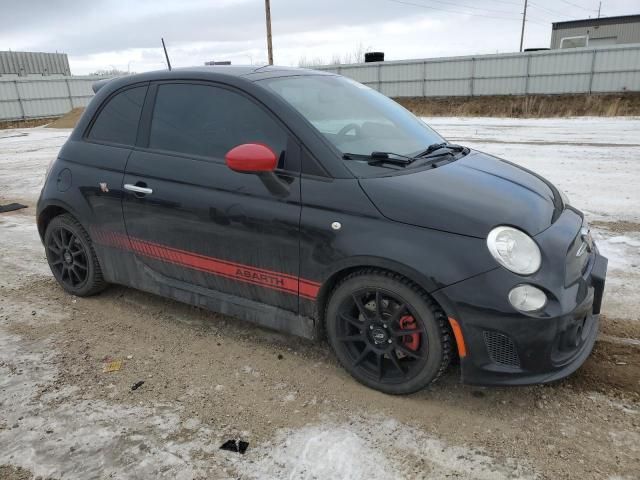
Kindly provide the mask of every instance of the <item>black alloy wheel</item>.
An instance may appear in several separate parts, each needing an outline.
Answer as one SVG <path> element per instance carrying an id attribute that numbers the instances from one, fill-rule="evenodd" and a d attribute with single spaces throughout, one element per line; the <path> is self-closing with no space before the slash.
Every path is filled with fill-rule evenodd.
<path id="1" fill-rule="evenodd" d="M 444 314 L 425 293 L 402 277 L 385 272 L 372 271 L 368 273 L 358 273 L 348 277 L 336 287 L 330 300 L 326 316 L 328 337 L 341 363 L 356 379 L 373 388 L 389 393 L 408 393 L 419 390 L 440 376 L 448 366 L 451 354 L 451 338 Z"/>
<path id="2" fill-rule="evenodd" d="M 72 289 L 80 287 L 87 281 L 88 271 L 88 254 L 72 231 L 64 227 L 57 227 L 51 232 L 47 246 L 49 251 L 50 265 L 57 275 L 56 275 L 65 286 Z"/>
<path id="3" fill-rule="evenodd" d="M 82 296 L 92 295 L 103 289 L 105 285 L 100 267 L 87 232 L 72 216 L 66 214 L 54 218 L 47 227 L 44 240 L 47 259 L 51 270 L 55 278 L 66 291 L 75 295 Z"/>

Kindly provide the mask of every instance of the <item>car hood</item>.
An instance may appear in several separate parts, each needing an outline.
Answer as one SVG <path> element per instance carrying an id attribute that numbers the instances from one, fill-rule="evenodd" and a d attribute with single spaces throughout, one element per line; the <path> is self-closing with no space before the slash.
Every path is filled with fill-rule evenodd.
<path id="1" fill-rule="evenodd" d="M 552 184 L 534 173 L 503 160 L 483 153 L 473 151 L 467 155 L 455 161 L 435 169 L 418 169 L 384 177 L 366 178 L 359 179 L 360 185 L 381 213 L 391 220 L 449 232 L 482 238 L 486 237 L 491 229 L 498 225 L 509 225 L 517 227 L 533 236 L 548 228 L 563 210 L 563 203 L 557 190 Z"/>

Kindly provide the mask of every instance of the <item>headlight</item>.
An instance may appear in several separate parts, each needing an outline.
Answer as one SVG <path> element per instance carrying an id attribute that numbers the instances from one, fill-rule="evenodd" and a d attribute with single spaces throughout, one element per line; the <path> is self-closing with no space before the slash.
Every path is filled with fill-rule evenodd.
<path id="1" fill-rule="evenodd" d="M 529 275 L 534 273 L 540 268 L 541 262 L 541 254 L 539 248 L 532 238 L 523 232 L 512 227 L 504 226 L 498 226 L 491 231 L 487 238 L 487 245 L 489 250 L 496 261 L 509 270 L 520 275 Z"/>
<path id="2" fill-rule="evenodd" d="M 547 296 L 543 291 L 531 285 L 524 284 L 516 287 L 511 290 L 508 296 L 509 300 L 513 307 L 521 311 L 527 312 L 541 309 L 547 304 Z"/>

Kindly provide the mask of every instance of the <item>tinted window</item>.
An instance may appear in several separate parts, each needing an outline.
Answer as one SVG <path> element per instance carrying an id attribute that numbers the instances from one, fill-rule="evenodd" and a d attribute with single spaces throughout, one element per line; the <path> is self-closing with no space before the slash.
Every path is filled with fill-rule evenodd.
<path id="1" fill-rule="evenodd" d="M 147 87 L 143 86 L 129 89 L 119 93 L 110 99 L 98 115 L 88 136 L 90 139 L 126 145 L 134 145 L 136 140 L 139 119 L 144 101 Z"/>
<path id="2" fill-rule="evenodd" d="M 190 84 L 167 84 L 159 86 L 152 121 L 149 147 L 151 148 L 222 159 L 231 148 L 244 143 L 260 143 L 268 145 L 282 159 L 286 144 L 287 136 L 284 130 L 261 108 L 246 97 L 226 89 L 211 86 Z"/>

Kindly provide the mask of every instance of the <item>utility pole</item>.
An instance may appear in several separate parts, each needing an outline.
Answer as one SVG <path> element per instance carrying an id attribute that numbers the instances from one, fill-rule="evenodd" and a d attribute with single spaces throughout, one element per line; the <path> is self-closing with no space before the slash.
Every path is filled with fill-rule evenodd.
<path id="1" fill-rule="evenodd" d="M 598 18 L 600 18 L 601 14 L 601 6 L 602 2 L 600 0 L 599 4 L 598 13 Z"/>
<path id="2" fill-rule="evenodd" d="M 527 0 L 525 0 L 524 3 L 524 9 L 523 16 L 521 33 L 520 46 L 520 52 L 524 51 L 523 50 L 523 43 L 525 27 L 526 18 L 527 6 Z"/>
<path id="3" fill-rule="evenodd" d="M 273 65 L 273 53 L 272 42 L 271 21 L 270 4 L 270 0 L 265 0 L 266 24 L 267 35 L 268 57 L 268 61 L 269 65 Z"/>

